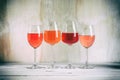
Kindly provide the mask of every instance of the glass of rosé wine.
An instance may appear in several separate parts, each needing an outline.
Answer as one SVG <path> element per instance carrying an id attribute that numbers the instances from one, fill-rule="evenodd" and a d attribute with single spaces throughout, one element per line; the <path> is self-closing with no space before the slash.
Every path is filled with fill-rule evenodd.
<path id="1" fill-rule="evenodd" d="M 34 69 L 35 69 L 39 68 L 38 64 L 36 60 L 37 55 L 36 50 L 42 43 L 43 39 L 43 34 L 41 28 L 41 26 L 39 25 L 31 25 L 33 26 L 29 26 L 27 35 L 28 43 L 29 43 L 32 48 L 33 46 L 34 52 L 34 62 L 31 68 L 30 66 L 29 68 Z"/>
<path id="2" fill-rule="evenodd" d="M 95 36 L 94 29 L 92 25 L 82 24 L 81 25 L 81 26 L 79 30 L 80 30 L 79 37 L 80 42 L 82 46 L 86 49 L 86 59 L 84 67 L 86 69 L 90 69 L 94 67 L 89 65 L 88 64 L 88 48 L 92 46 L 95 40 Z"/>
<path id="3" fill-rule="evenodd" d="M 52 59 L 51 68 L 55 68 L 55 62 L 56 64 L 55 58 L 55 54 L 53 48 L 54 45 L 60 42 L 61 38 L 61 33 L 59 29 L 58 28 L 58 23 L 55 21 L 48 21 L 48 23 L 47 27 L 44 32 L 44 41 L 50 45 L 52 49 L 53 53 L 52 54 Z"/>
<path id="4" fill-rule="evenodd" d="M 65 20 L 64 27 L 64 28 L 62 32 L 62 42 L 68 45 L 68 46 L 72 46 L 74 44 L 78 42 L 79 38 L 79 36 L 76 28 L 77 26 L 77 25 L 76 21 L 72 20 L 67 20 L 66 22 Z M 69 55 L 67 52 L 68 62 L 67 68 L 70 68 L 68 69 L 72 68 L 72 65 L 69 61 Z"/>

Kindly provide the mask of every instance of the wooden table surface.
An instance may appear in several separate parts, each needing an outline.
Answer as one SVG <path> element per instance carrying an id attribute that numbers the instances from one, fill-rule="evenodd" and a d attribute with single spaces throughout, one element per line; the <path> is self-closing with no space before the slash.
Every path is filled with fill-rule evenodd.
<path id="1" fill-rule="evenodd" d="M 95 65 L 97 66 L 93 69 L 78 69 L 80 68 L 72 69 L 43 69 L 45 68 L 41 69 L 29 69 L 25 68 L 30 66 L 31 65 L 17 64 L 8 64 L 0 65 L 0 80 L 120 80 L 120 66 L 117 62 L 117 64 L 105 64 Z"/>

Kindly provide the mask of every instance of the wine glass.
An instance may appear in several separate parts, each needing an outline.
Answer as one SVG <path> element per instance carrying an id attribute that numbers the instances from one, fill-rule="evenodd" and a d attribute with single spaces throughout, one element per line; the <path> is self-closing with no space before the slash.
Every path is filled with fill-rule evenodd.
<path id="1" fill-rule="evenodd" d="M 88 48 L 91 47 L 95 40 L 95 36 L 94 29 L 92 25 L 82 24 L 81 25 L 81 26 L 79 30 L 80 30 L 80 32 L 79 37 L 81 45 L 86 49 L 86 59 L 84 68 L 86 69 L 93 68 L 93 66 L 88 65 Z"/>
<path id="2" fill-rule="evenodd" d="M 51 66 L 53 68 L 55 68 L 54 64 L 55 66 L 55 54 L 53 48 L 54 45 L 58 43 L 61 39 L 61 33 L 59 29 L 58 31 L 58 25 L 56 21 L 49 21 L 48 24 L 47 28 L 44 32 L 44 41 L 49 44 L 50 44 L 50 45 L 52 48 L 53 53 L 52 54 L 52 58 L 53 60 Z"/>
<path id="3" fill-rule="evenodd" d="M 77 25 L 76 21 L 71 20 L 67 20 L 64 25 L 64 29 L 62 33 L 62 42 L 70 46 L 71 46 L 77 42 L 78 42 L 79 37 L 78 39 L 78 33 L 76 29 Z M 66 67 L 70 69 L 71 67 L 72 69 L 72 64 L 68 61 L 68 66 Z M 69 55 L 67 54 L 68 59 L 69 59 Z"/>
<path id="4" fill-rule="evenodd" d="M 37 25 L 31 25 L 33 26 L 29 26 L 28 30 L 27 37 L 29 44 L 33 47 L 34 51 L 34 62 L 32 67 L 29 67 L 33 69 L 39 68 L 37 64 L 36 58 L 37 56 L 36 50 L 41 44 L 43 40 L 43 34 L 41 30 L 41 26 Z"/>

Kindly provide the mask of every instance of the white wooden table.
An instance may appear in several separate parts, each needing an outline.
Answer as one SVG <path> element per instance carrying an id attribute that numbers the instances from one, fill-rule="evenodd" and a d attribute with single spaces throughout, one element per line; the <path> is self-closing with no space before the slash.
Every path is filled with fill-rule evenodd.
<path id="1" fill-rule="evenodd" d="M 77 69 L 79 68 L 75 69 L 27 69 L 26 67 L 30 66 L 31 65 L 11 64 L 6 64 L 4 65 L 0 65 L 0 80 L 120 80 L 120 65 L 118 64 L 110 64 L 98 65 L 93 69 Z"/>

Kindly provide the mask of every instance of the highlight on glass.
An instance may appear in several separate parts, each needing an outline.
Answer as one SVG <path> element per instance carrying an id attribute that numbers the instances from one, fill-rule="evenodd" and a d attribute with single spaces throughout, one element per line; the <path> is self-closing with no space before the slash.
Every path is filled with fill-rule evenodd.
<path id="1" fill-rule="evenodd" d="M 37 52 L 36 54 L 36 49 L 42 44 L 43 38 L 43 34 L 41 28 L 41 26 L 39 25 L 33 25 L 29 26 L 27 35 L 28 43 L 29 43 L 32 48 L 33 46 L 34 52 L 34 62 L 32 66 L 28 68 L 34 69 L 39 68 L 38 64 L 36 60 L 37 54 L 36 56 Z"/>
<path id="2" fill-rule="evenodd" d="M 81 44 L 86 50 L 86 59 L 84 68 L 87 69 L 93 68 L 93 66 L 89 65 L 88 62 L 88 48 L 92 46 L 95 40 L 95 34 L 94 29 L 92 25 L 82 24 L 81 25 L 81 26 L 79 30 L 80 31 L 79 35 L 79 39 Z"/>

